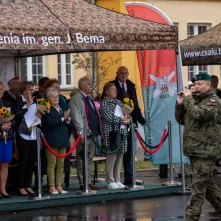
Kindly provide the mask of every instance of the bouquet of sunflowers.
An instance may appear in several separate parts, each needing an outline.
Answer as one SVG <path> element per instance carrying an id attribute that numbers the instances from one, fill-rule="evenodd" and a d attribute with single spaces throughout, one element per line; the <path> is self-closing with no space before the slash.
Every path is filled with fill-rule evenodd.
<path id="1" fill-rule="evenodd" d="M 133 100 L 128 98 L 124 98 L 123 101 L 124 103 L 122 109 L 124 115 L 130 115 L 131 113 L 134 109 L 134 104 Z"/>
<path id="2" fill-rule="evenodd" d="M 6 107 L 2 107 L 0 110 L 0 124 L 2 124 L 9 123 L 14 117 L 14 115 L 11 115 L 9 111 Z M 4 142 L 7 143 L 7 132 L 5 131 L 3 131 Z"/>
<path id="3" fill-rule="evenodd" d="M 46 101 L 46 99 L 44 98 L 40 98 L 42 99 L 37 99 L 37 112 L 40 112 L 42 114 L 46 114 L 44 113 L 49 111 L 51 106 L 50 102 Z"/>
<path id="4" fill-rule="evenodd" d="M 35 118 L 34 122 L 30 125 L 28 129 L 31 131 L 33 127 L 33 125 L 34 127 L 37 121 L 38 123 L 39 119 L 41 119 L 43 113 L 44 114 L 50 110 L 51 106 L 50 102 L 46 101 L 46 99 L 44 98 L 40 98 L 42 99 L 37 99 L 37 104 Z"/>

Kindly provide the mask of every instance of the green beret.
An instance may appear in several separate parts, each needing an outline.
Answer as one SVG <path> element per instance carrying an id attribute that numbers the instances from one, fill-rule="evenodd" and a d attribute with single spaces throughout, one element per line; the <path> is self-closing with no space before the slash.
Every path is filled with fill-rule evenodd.
<path id="1" fill-rule="evenodd" d="M 192 82 L 195 83 L 193 82 L 201 80 L 210 81 L 211 80 L 211 76 L 206 72 L 202 72 L 201 74 L 195 75 L 192 77 Z"/>

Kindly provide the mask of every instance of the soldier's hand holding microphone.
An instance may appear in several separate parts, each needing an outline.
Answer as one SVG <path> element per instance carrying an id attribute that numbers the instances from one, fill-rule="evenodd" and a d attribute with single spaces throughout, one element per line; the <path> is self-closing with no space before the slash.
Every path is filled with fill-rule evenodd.
<path id="1" fill-rule="evenodd" d="M 182 104 L 183 102 L 184 97 L 192 95 L 191 89 L 190 91 L 188 88 L 185 88 L 184 91 L 178 93 L 177 102 L 178 104 Z"/>

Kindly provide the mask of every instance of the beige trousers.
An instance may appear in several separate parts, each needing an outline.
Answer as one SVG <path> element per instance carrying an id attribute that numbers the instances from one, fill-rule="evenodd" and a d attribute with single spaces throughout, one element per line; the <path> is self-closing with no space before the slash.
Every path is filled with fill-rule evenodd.
<path id="1" fill-rule="evenodd" d="M 110 155 L 107 155 L 106 158 L 106 176 L 107 182 L 108 184 L 116 182 L 120 182 L 120 173 L 121 165 L 123 158 L 123 154 L 114 154 Z"/>
<path id="2" fill-rule="evenodd" d="M 49 187 L 58 187 L 62 186 L 62 180 L 64 164 L 64 159 L 66 158 L 59 158 L 54 155 L 46 148 L 47 165 L 47 171 L 48 181 Z M 57 154 L 62 155 L 60 154 L 65 154 L 67 148 L 60 147 L 58 148 L 53 148 L 53 149 Z"/>

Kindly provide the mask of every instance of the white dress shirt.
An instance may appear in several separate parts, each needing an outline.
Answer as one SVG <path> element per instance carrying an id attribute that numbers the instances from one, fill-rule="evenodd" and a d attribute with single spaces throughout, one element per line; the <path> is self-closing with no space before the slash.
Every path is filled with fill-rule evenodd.
<path id="1" fill-rule="evenodd" d="M 118 80 L 118 82 L 121 88 L 122 88 L 122 85 L 124 85 L 125 92 L 127 92 L 127 84 L 125 83 L 123 83 Z"/>

